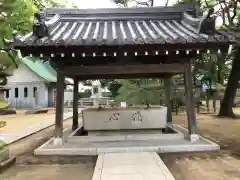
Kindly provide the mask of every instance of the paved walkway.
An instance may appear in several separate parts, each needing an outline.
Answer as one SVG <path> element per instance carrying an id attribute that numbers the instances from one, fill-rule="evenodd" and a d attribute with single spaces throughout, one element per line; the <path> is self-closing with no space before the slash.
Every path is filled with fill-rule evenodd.
<path id="1" fill-rule="evenodd" d="M 55 124 L 55 114 L 52 114 L 49 118 L 49 119 L 41 121 L 41 122 L 34 124 L 28 124 L 27 126 L 21 127 L 19 128 L 21 129 L 17 129 L 17 132 L 15 129 L 11 130 L 9 130 L 6 132 L 0 133 L 0 140 L 4 141 L 5 143 L 10 144 L 18 140 L 30 135 L 39 131 Z M 65 120 L 72 117 L 73 114 L 71 109 L 71 111 L 64 112 L 64 117 L 63 119 Z M 81 112 L 81 109 L 78 111 Z"/>
<path id="2" fill-rule="evenodd" d="M 144 152 L 140 153 L 111 153 L 103 154 L 99 155 L 95 168 L 92 180 L 175 180 L 175 179 L 163 162 L 160 158 L 157 153 L 151 153 Z"/>

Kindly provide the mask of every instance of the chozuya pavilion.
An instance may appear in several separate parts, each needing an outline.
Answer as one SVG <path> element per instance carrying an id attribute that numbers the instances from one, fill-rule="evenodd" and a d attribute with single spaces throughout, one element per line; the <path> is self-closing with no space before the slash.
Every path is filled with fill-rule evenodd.
<path id="1" fill-rule="evenodd" d="M 172 7 L 130 8 L 100 9 L 45 9 L 35 15 L 36 21 L 33 25 L 33 31 L 25 36 L 15 35 L 12 47 L 21 51 L 23 56 L 37 57 L 50 62 L 57 71 L 57 97 L 55 131 L 55 137 L 35 151 L 36 154 L 97 154 L 101 152 L 138 151 L 154 151 L 161 152 L 211 150 L 218 149 L 219 146 L 197 135 L 197 126 L 195 112 L 191 69 L 193 61 L 202 53 L 210 53 L 211 51 L 226 52 L 231 44 L 235 42 L 234 37 L 227 32 L 215 30 L 215 18 L 211 9 L 206 16 L 199 17 L 199 10 L 193 5 L 181 5 Z M 102 79 L 126 79 L 128 78 L 163 78 L 165 83 L 165 91 L 166 107 L 125 109 L 115 108 L 93 108 L 84 110 L 82 114 L 83 118 L 83 126 L 78 125 L 78 109 L 77 104 L 78 84 L 79 80 Z M 171 107 L 171 76 L 181 73 L 185 76 L 186 106 L 188 129 L 172 124 Z M 65 77 L 74 78 L 73 131 L 70 135 L 63 132 L 64 82 Z"/>

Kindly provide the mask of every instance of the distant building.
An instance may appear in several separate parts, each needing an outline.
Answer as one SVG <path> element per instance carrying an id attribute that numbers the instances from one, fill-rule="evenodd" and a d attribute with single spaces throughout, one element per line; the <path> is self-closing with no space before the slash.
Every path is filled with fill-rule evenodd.
<path id="1" fill-rule="evenodd" d="M 102 88 L 101 85 L 100 81 L 97 80 L 92 82 L 91 91 L 91 97 L 89 97 L 93 99 L 96 98 L 106 98 L 111 97 L 111 92 L 106 88 Z"/>
<path id="2" fill-rule="evenodd" d="M 4 87 L 10 88 L 5 93 L 4 98 L 6 102 L 8 102 L 10 108 L 39 108 L 54 107 L 56 99 L 56 86 L 57 76 L 56 71 L 52 68 L 48 62 L 44 62 L 40 60 L 33 60 L 29 58 L 22 58 L 22 61 L 17 69 L 14 71 L 12 76 L 8 77 L 8 84 Z M 66 97 L 70 97 L 68 92 Z M 65 99 L 66 102 L 69 99 Z M 65 82 L 68 84 L 68 81 Z"/>

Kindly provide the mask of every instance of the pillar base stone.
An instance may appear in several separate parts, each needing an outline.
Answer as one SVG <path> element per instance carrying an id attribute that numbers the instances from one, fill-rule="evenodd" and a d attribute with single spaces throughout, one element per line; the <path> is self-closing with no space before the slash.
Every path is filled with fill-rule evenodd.
<path id="1" fill-rule="evenodd" d="M 73 125 L 72 128 L 73 131 L 77 129 L 78 129 L 79 126 L 77 125 Z"/>
<path id="2" fill-rule="evenodd" d="M 195 142 L 195 141 L 199 140 L 199 135 L 197 134 L 192 134 L 188 136 L 190 137 L 189 138 L 191 142 Z"/>
<path id="3" fill-rule="evenodd" d="M 53 139 L 53 145 L 56 146 L 62 146 L 63 144 L 63 139 L 61 138 L 57 138 L 59 137 Z"/>

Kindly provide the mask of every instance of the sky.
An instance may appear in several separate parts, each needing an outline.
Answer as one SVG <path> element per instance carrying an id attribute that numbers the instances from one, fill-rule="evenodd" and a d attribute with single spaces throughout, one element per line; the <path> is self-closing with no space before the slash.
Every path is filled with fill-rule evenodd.
<path id="1" fill-rule="evenodd" d="M 118 7 L 117 3 L 116 5 L 113 0 L 73 0 L 74 2 L 77 6 L 77 7 L 82 9 L 89 8 L 94 8 L 92 9 L 99 8 L 113 8 Z M 165 0 L 155 0 L 154 3 L 155 6 L 163 6 L 165 4 Z M 175 4 L 176 0 L 169 0 L 169 5 Z M 128 5 L 131 6 L 131 4 Z"/>
<path id="2" fill-rule="evenodd" d="M 101 8 L 113 8 L 120 7 L 112 0 L 72 0 L 77 7 L 81 9 L 85 9 L 88 8 L 92 9 Z M 154 6 L 164 6 L 167 0 L 154 0 Z M 168 6 L 170 6 L 176 3 L 178 1 L 176 0 L 168 0 Z M 217 26 L 222 24 L 222 22 L 221 18 L 217 18 L 216 20 L 216 24 Z M 128 7 L 129 6 L 130 7 L 134 5 L 134 3 L 129 3 Z M 146 2 L 148 0 L 137 0 L 140 1 Z M 70 3 L 69 6 L 71 6 Z"/>
<path id="3" fill-rule="evenodd" d="M 118 6 L 112 1 L 110 0 L 73 0 L 73 1 L 78 8 L 82 9 L 89 8 L 94 8 L 92 9 L 99 8 L 114 8 Z"/>

